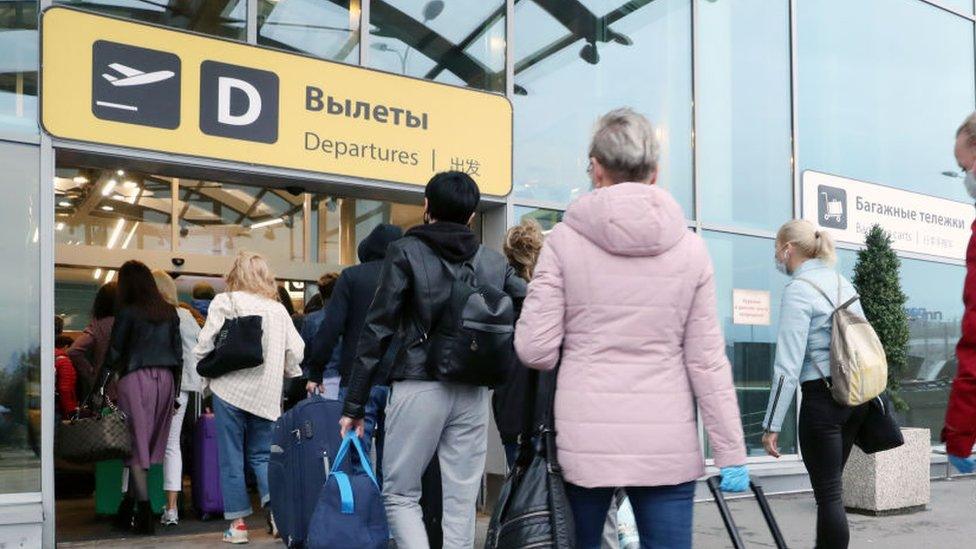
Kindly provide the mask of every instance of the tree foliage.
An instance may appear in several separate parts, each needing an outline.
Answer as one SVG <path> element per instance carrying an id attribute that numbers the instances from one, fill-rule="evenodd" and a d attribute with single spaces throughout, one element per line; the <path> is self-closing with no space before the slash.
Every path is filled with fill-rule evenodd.
<path id="1" fill-rule="evenodd" d="M 888 364 L 888 386 L 892 399 L 899 410 L 907 410 L 907 403 L 899 396 L 900 382 L 907 367 L 908 358 L 909 328 L 908 319 L 904 306 L 907 300 L 900 283 L 900 261 L 891 246 L 891 236 L 876 224 L 871 228 L 866 236 L 864 249 L 858 252 L 852 282 L 860 296 L 860 301 L 866 317 L 876 332 L 885 350 Z"/>

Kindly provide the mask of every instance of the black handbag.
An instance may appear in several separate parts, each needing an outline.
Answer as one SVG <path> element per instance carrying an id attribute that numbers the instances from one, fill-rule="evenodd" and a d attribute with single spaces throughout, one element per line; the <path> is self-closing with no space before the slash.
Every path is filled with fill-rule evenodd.
<path id="1" fill-rule="evenodd" d="M 892 407 L 887 394 L 883 394 L 865 404 L 868 408 L 865 418 L 855 439 L 855 443 L 865 454 L 871 454 L 896 448 L 904 445 L 904 439 L 899 426 L 892 413 Z"/>
<path id="2" fill-rule="evenodd" d="M 523 431 L 516 461 L 503 486 L 489 525 L 485 549 L 511 549 L 529 547 L 549 547 L 559 549 L 574 549 L 576 545 L 574 521 L 557 457 L 553 415 L 553 404 L 556 385 L 556 370 L 542 375 L 534 370 L 530 375 L 530 394 L 535 398 L 526 398 L 523 411 L 525 420 L 530 426 L 534 420 L 536 399 L 544 397 L 546 405 L 535 437 L 525 436 L 533 431 L 531 426 Z"/>
<path id="3" fill-rule="evenodd" d="M 262 319 L 260 315 L 239 316 L 232 298 L 229 294 L 235 317 L 225 319 L 223 324 L 215 336 L 213 350 L 197 363 L 197 373 L 204 377 L 213 379 L 234 371 L 260 366 L 264 361 L 264 357 L 262 341 L 263 334 Z"/>
<path id="4" fill-rule="evenodd" d="M 91 392 L 73 416 L 58 423 L 55 434 L 55 454 L 64 460 L 76 463 L 92 463 L 103 460 L 127 458 L 131 453 L 131 438 L 126 415 L 113 401 L 104 394 L 105 386 L 112 373 L 107 371 L 96 389 Z M 97 391 L 102 403 L 98 406 L 93 405 L 94 395 Z"/>

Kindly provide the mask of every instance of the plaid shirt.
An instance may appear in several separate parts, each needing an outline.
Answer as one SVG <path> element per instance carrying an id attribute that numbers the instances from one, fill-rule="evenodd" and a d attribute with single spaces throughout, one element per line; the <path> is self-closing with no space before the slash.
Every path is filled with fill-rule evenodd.
<path id="1" fill-rule="evenodd" d="M 222 400 L 240 409 L 274 422 L 280 416 L 283 381 L 285 377 L 299 377 L 302 373 L 299 367 L 304 355 L 304 343 L 284 307 L 277 301 L 245 292 L 220 293 L 210 304 L 208 316 L 193 352 L 198 361 L 210 353 L 214 346 L 214 339 L 226 318 L 254 315 L 261 316 L 263 333 L 262 340 L 265 362 L 257 367 L 238 370 L 214 379 L 205 380 L 211 391 Z"/>

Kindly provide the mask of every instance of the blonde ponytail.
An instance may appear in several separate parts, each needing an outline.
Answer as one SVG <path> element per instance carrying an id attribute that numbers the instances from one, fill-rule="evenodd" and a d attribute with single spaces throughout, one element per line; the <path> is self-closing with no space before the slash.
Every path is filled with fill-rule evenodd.
<path id="1" fill-rule="evenodd" d="M 818 259 L 829 265 L 836 264 L 835 244 L 831 235 L 823 230 L 818 230 L 811 222 L 804 220 L 793 220 L 784 224 L 777 233 L 777 243 L 779 247 L 788 243 L 793 244 L 796 250 L 805 257 Z"/>

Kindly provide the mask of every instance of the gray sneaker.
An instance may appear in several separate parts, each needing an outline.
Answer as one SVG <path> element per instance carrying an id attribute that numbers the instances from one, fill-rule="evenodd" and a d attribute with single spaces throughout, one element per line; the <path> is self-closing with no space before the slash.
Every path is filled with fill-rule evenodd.
<path id="1" fill-rule="evenodd" d="M 175 526 L 179 524 L 178 509 L 165 509 L 161 517 L 160 522 L 163 526 Z"/>

